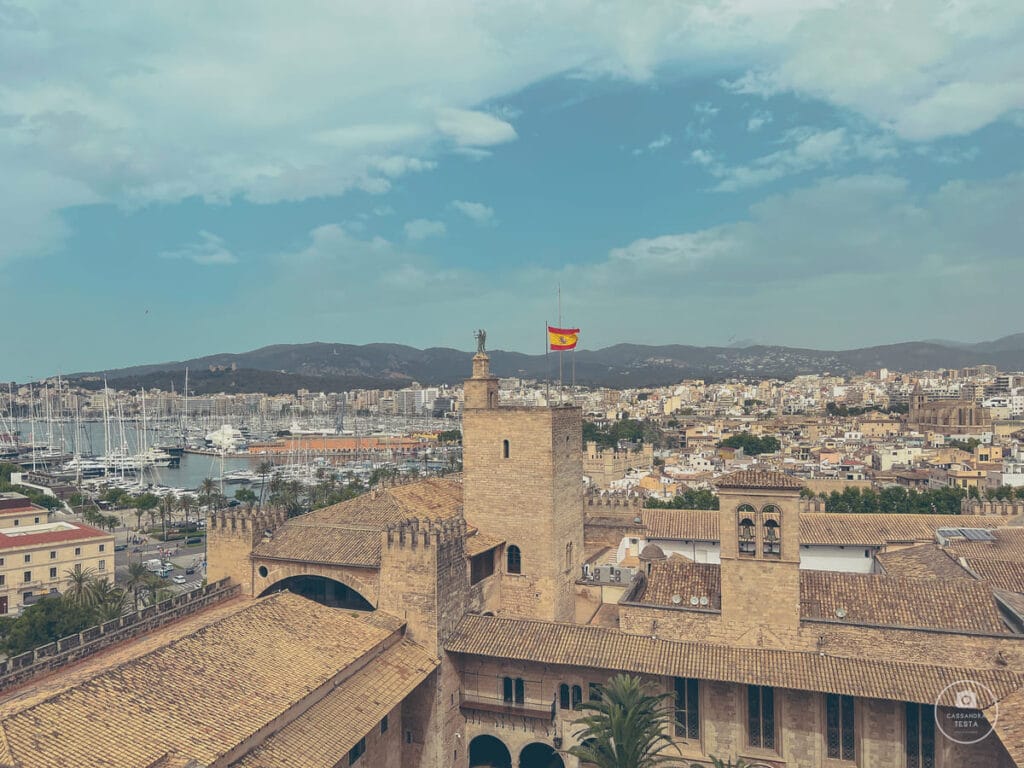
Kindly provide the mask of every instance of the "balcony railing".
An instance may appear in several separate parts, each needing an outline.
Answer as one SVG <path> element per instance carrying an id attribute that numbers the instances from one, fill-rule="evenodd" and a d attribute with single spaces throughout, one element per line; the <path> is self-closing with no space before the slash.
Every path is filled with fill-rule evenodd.
<path id="1" fill-rule="evenodd" d="M 522 717 L 553 722 L 555 718 L 556 709 L 555 702 L 538 702 L 526 700 L 522 702 L 508 701 L 498 697 L 472 692 L 462 692 L 460 699 L 460 705 L 463 710 L 471 710 Z"/>

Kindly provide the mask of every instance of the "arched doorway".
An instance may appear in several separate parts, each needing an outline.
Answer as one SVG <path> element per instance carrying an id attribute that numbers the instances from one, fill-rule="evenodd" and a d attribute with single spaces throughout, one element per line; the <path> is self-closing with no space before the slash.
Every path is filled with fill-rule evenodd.
<path id="1" fill-rule="evenodd" d="M 309 575 L 299 575 L 286 578 L 270 586 L 261 593 L 260 597 L 280 591 L 286 590 L 315 601 L 326 606 L 354 610 L 373 611 L 374 607 L 357 591 L 338 581 L 321 576 Z"/>
<path id="2" fill-rule="evenodd" d="M 520 754 L 520 768 L 564 768 L 564 762 L 552 746 L 537 741 L 524 747 Z"/>
<path id="3" fill-rule="evenodd" d="M 469 763 L 471 768 L 481 767 L 492 768 L 512 768 L 512 761 L 510 752 L 503 742 L 493 736 L 487 735 L 481 735 L 474 738 L 470 743 L 469 751 L 470 759 Z"/>

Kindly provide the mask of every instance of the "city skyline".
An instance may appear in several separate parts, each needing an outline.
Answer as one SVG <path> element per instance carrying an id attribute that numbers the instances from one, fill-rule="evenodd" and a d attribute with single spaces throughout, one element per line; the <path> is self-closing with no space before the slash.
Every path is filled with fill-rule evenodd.
<path id="1" fill-rule="evenodd" d="M 1019 331 L 1005 310 L 1009 286 L 1024 278 L 1017 244 L 1023 240 L 1024 164 L 1018 151 L 1024 120 L 1024 29 L 1013 4 L 881 3 L 870 13 L 862 5 L 783 2 L 651 8 L 547 4 L 542 11 L 515 5 L 308 7 L 303 14 L 260 7 L 241 17 L 213 9 L 74 9 L 10 5 L 0 19 L 0 158 L 9 180 L 0 198 L 0 277 L 12 316 L 30 318 L 29 331 L 11 336 L 3 378 L 20 380 L 318 340 L 357 344 L 380 341 L 471 349 L 470 328 L 485 327 L 500 348 L 539 353 L 541 323 L 557 320 L 555 289 L 561 284 L 564 320 L 582 328 L 581 349 L 620 343 L 722 345 L 743 341 L 837 350 L 919 339 L 986 340 Z"/>

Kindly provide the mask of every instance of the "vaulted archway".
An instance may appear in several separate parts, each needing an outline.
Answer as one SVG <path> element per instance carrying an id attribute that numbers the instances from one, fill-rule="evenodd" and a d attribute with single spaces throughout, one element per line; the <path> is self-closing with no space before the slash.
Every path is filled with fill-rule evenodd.
<path id="1" fill-rule="evenodd" d="M 470 768 L 512 768 L 512 762 L 511 753 L 501 740 L 493 736 L 484 734 L 476 737 L 470 743 L 469 762 Z"/>
<path id="2" fill-rule="evenodd" d="M 371 611 L 375 608 L 358 591 L 339 581 L 318 575 L 294 575 L 276 582 L 261 593 L 260 597 L 284 590 L 300 595 L 326 606 L 354 610 Z"/>
<path id="3" fill-rule="evenodd" d="M 564 762 L 552 746 L 539 742 L 534 742 L 524 747 L 520 754 L 519 768 L 564 768 Z"/>

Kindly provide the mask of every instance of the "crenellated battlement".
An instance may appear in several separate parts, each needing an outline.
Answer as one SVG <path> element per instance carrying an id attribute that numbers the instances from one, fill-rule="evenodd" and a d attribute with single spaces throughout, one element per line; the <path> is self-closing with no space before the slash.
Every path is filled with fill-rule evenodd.
<path id="1" fill-rule="evenodd" d="M 456 518 L 441 520 L 410 518 L 397 523 L 387 525 L 382 533 L 382 543 L 384 548 L 388 550 L 394 549 L 440 547 L 453 542 L 465 542 L 467 528 L 465 520 L 462 516 Z"/>
<path id="2" fill-rule="evenodd" d="M 634 495 L 627 496 L 619 495 L 604 495 L 602 496 L 588 496 L 585 501 L 586 507 L 591 508 L 595 507 L 600 508 L 622 508 L 639 509 L 643 508 L 645 497 Z"/>
<path id="3" fill-rule="evenodd" d="M 263 510 L 243 510 L 233 509 L 213 511 L 207 517 L 208 531 L 216 531 L 221 534 L 228 534 L 233 531 L 248 532 L 254 531 L 261 534 L 268 531 L 273 532 L 288 519 L 286 513 L 282 510 L 267 508 Z"/>
<path id="4" fill-rule="evenodd" d="M 966 498 L 961 501 L 961 514 L 968 515 L 990 515 L 1001 516 L 1024 515 L 1024 501 L 991 501 Z"/>

